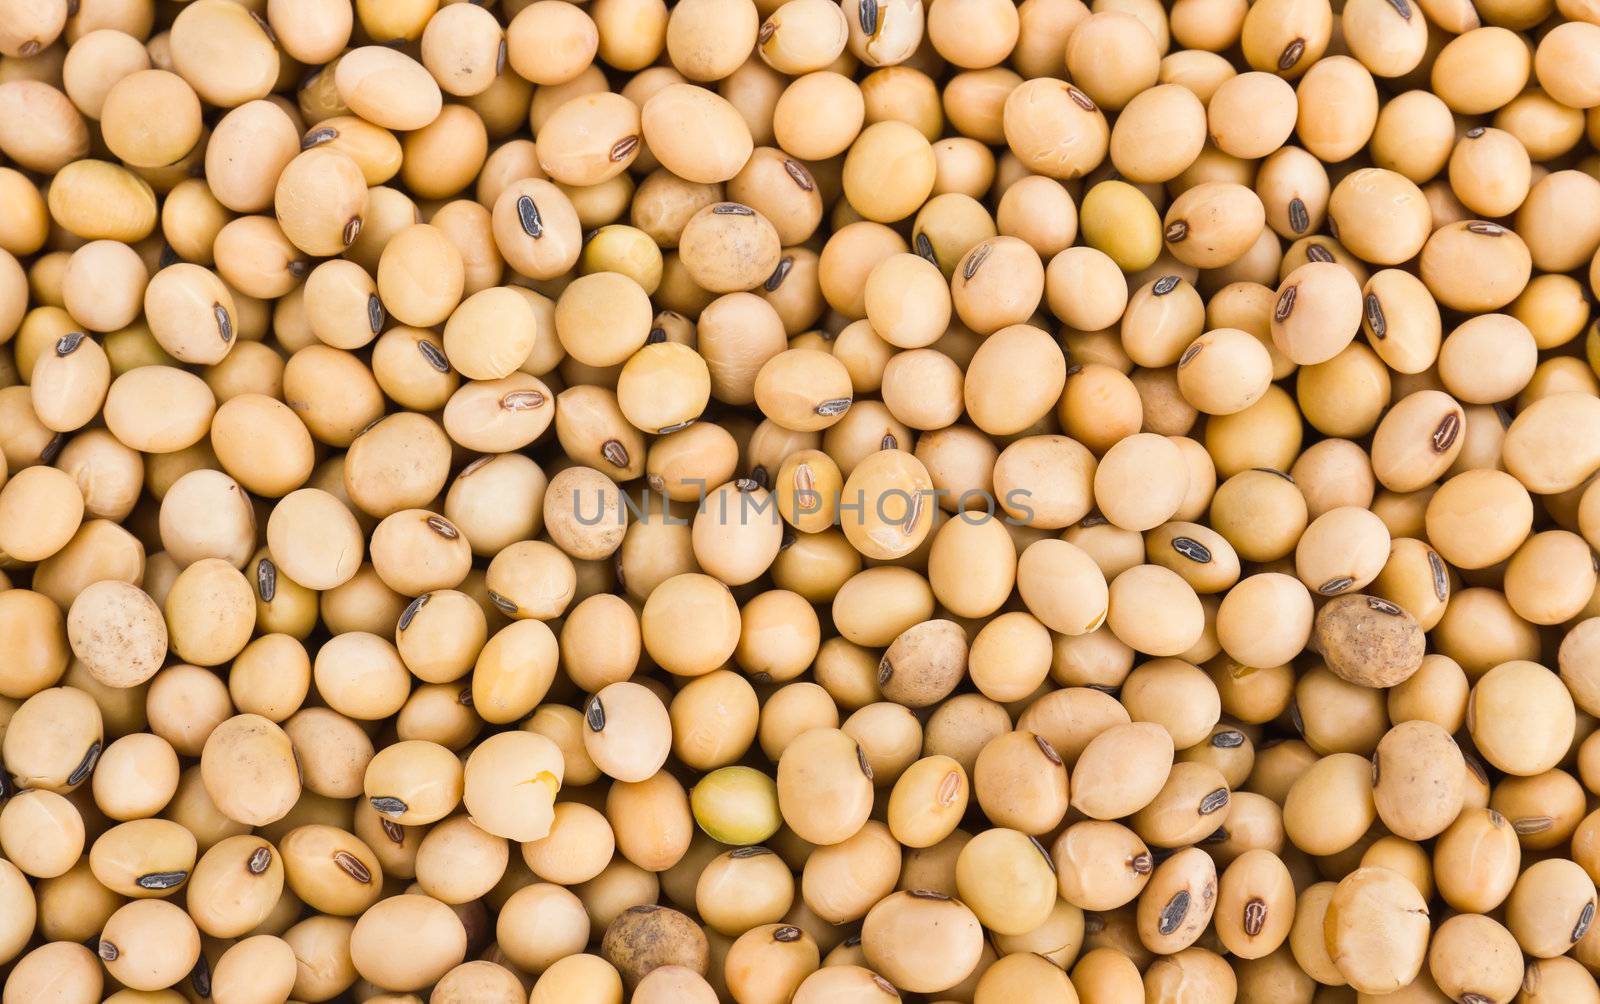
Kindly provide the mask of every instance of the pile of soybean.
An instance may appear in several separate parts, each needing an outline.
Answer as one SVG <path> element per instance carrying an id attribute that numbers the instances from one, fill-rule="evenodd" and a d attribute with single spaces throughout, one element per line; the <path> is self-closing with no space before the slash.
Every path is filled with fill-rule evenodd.
<path id="1" fill-rule="evenodd" d="M 0 0 L 0 1004 L 623 1004 L 1600 1004 L 1600 559 L 1600 4 L 1590 0 L 881 0 Z"/>

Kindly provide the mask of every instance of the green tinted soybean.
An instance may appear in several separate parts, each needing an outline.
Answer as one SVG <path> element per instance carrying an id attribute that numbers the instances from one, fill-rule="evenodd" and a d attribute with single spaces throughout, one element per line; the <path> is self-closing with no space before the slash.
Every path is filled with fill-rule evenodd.
<path id="1" fill-rule="evenodd" d="M 1153 264 L 1161 249 L 1161 221 L 1154 208 L 1140 190 L 1121 182 L 1103 182 L 1088 191 L 1080 208 L 1080 225 L 1087 245 L 1106 254 L 1125 272 L 1136 272 Z"/>

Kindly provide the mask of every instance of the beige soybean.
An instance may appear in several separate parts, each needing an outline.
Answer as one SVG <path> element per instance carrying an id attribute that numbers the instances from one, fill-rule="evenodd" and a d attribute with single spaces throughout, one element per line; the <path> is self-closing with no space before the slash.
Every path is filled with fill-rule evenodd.
<path id="1" fill-rule="evenodd" d="M 219 810 L 230 818 L 251 825 L 262 825 L 283 818 L 300 794 L 298 770 L 288 738 L 277 725 L 259 716 L 246 714 L 231 718 L 217 726 L 206 740 L 201 757 L 201 772 L 206 791 Z"/>
<path id="2" fill-rule="evenodd" d="M 1361 868 L 1342 879 L 1332 894 L 1323 923 L 1329 957 L 1342 976 L 1362 992 L 1379 994 L 1396 991 L 1413 981 L 1423 965 L 1429 930 L 1428 910 L 1418 891 L 1398 873 L 1382 868 Z"/>

